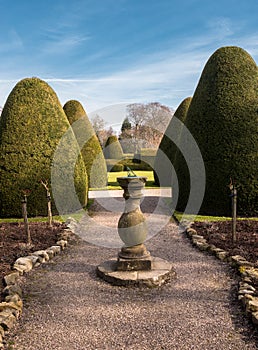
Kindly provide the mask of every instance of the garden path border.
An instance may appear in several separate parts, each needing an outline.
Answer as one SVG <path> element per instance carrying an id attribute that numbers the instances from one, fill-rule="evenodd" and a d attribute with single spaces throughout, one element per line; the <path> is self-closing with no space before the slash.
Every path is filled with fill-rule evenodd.
<path id="1" fill-rule="evenodd" d="M 192 223 L 181 223 L 174 217 L 175 220 L 178 224 L 181 232 L 187 236 L 190 240 L 193 246 L 197 248 L 201 251 L 205 252 L 214 256 L 220 260 L 227 263 L 232 267 L 235 268 L 240 275 L 240 280 L 238 288 L 238 300 L 242 303 L 247 317 L 249 317 L 253 324 L 258 328 L 258 268 L 255 268 L 253 263 L 249 262 L 243 257 L 239 255 L 231 255 L 226 251 L 213 245 L 208 244 L 207 240 L 193 228 L 191 228 Z"/>

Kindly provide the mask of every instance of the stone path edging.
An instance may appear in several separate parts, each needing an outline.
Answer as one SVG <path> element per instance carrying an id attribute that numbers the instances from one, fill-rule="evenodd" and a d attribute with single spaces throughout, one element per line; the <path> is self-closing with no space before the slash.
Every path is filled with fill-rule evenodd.
<path id="1" fill-rule="evenodd" d="M 200 250 L 208 253 L 213 255 L 223 262 L 229 263 L 232 267 L 236 268 L 241 277 L 239 284 L 238 293 L 238 300 L 242 302 L 246 315 L 250 318 L 253 324 L 257 327 L 258 325 L 258 296 L 254 296 L 258 291 L 257 289 L 258 285 L 258 268 L 255 268 L 253 263 L 248 261 L 240 255 L 236 255 L 232 256 L 228 252 L 213 245 L 208 244 L 207 240 L 201 235 L 197 233 L 196 229 L 191 228 L 191 224 L 187 226 L 182 226 L 182 231 L 190 240 L 192 244 Z"/>
<path id="2" fill-rule="evenodd" d="M 68 227 L 59 234 L 59 238 L 56 244 L 46 249 L 33 252 L 27 256 L 18 258 L 14 263 L 12 267 L 12 272 L 4 276 L 4 283 L 5 287 L 2 292 L 4 296 L 4 301 L 0 303 L 0 349 L 4 347 L 4 336 L 15 324 L 22 313 L 23 306 L 22 295 L 22 290 L 19 284 L 19 278 L 33 269 L 47 262 L 62 251 L 68 245 L 69 239 L 73 233 Z"/>
<path id="3" fill-rule="evenodd" d="M 21 288 L 19 284 L 19 277 L 23 275 L 42 264 L 47 262 L 62 251 L 68 244 L 69 238 L 73 233 L 68 224 L 68 228 L 63 230 L 59 235 L 59 239 L 56 244 L 44 250 L 36 251 L 27 256 L 17 259 L 12 267 L 13 271 L 4 277 L 5 287 L 3 291 L 5 297 L 4 302 L 0 303 L 0 349 L 4 347 L 4 336 L 15 324 L 22 312 L 23 305 Z M 213 255 L 222 261 L 228 263 L 240 273 L 241 279 L 239 283 L 238 298 L 243 304 L 247 317 L 249 317 L 254 325 L 258 327 L 258 297 L 254 295 L 258 292 L 258 268 L 255 268 L 253 264 L 242 257 L 238 255 L 234 256 L 230 256 L 228 252 L 213 245 L 208 244 L 207 240 L 189 225 L 179 225 L 183 229 L 180 231 L 189 238 L 192 244 L 200 250 Z"/>

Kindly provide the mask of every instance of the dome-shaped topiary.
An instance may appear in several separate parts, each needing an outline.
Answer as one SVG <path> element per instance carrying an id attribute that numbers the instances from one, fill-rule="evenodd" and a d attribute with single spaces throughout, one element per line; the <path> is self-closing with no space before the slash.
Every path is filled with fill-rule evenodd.
<path id="1" fill-rule="evenodd" d="M 232 178 L 238 189 L 238 214 L 245 215 L 258 215 L 258 185 L 257 181 L 258 147 L 258 136 L 257 132 L 258 118 L 258 72 L 256 63 L 246 51 L 238 47 L 231 46 L 218 49 L 209 59 L 204 68 L 187 114 L 186 125 L 195 139 L 200 149 L 205 164 L 206 174 L 206 191 L 200 212 L 206 214 L 231 215 L 230 192 L 228 186 Z M 181 165 L 179 161 L 178 168 Z"/>
<path id="2" fill-rule="evenodd" d="M 79 145 L 81 152 L 86 168 L 88 176 L 89 186 L 93 188 L 99 188 L 107 186 L 107 171 L 105 159 L 103 153 L 101 146 L 90 121 L 83 107 L 79 101 L 75 100 L 71 100 L 66 102 L 63 108 L 74 131 L 76 139 Z"/>
<path id="3" fill-rule="evenodd" d="M 104 154 L 106 159 L 115 159 L 119 160 L 123 158 L 123 152 L 122 147 L 116 135 L 111 135 L 113 136 L 109 136 L 105 144 L 104 150 Z"/>
<path id="4" fill-rule="evenodd" d="M 154 170 L 155 184 L 163 186 L 172 186 L 172 172 L 170 168 L 175 166 L 175 158 L 178 151 L 182 127 L 182 123 L 184 123 L 190 103 L 192 98 L 187 96 L 180 104 L 176 110 L 166 130 L 160 143 L 159 148 L 156 155 L 154 166 L 155 172 Z M 181 123 L 178 123 L 177 118 Z"/>
<path id="5" fill-rule="evenodd" d="M 51 174 L 51 167 L 56 150 L 62 137 L 67 133 L 70 126 L 66 116 L 56 94 L 47 83 L 37 78 L 26 78 L 17 83 L 9 95 L 4 106 L 0 122 L 0 208 L 2 217 L 21 216 L 21 203 L 22 191 L 28 188 L 31 192 L 28 199 L 28 216 L 47 215 L 46 192 L 40 183 L 40 179 L 47 180 L 50 184 Z M 76 160 L 79 152 L 78 145 L 72 133 L 69 142 L 69 147 L 65 147 L 65 155 L 58 154 L 60 168 L 55 167 L 56 180 L 58 176 L 58 184 L 56 188 L 52 188 L 59 197 L 58 207 L 67 211 L 79 209 L 77 204 L 84 206 L 87 202 L 87 173 L 80 155 L 72 174 L 74 181 L 72 190 L 68 186 L 64 188 L 62 179 L 68 176 L 66 169 L 76 154 Z M 75 189 L 77 196 L 76 208 L 71 201 L 69 194 Z M 67 203 L 64 207 L 60 202 L 60 197 Z M 56 209 L 53 202 L 53 213 Z"/>

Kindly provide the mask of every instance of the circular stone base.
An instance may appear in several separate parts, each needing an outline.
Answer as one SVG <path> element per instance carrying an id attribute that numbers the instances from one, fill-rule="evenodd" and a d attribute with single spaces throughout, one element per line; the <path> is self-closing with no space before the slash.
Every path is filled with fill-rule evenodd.
<path id="1" fill-rule="evenodd" d="M 176 277 L 176 273 L 173 268 L 171 263 L 167 261 L 157 257 L 152 257 L 152 266 L 151 270 L 129 271 L 117 271 L 116 267 L 117 265 L 117 260 L 118 259 L 114 258 L 103 263 L 97 267 L 97 275 L 106 281 L 114 285 L 123 286 L 152 287 L 157 287 L 170 281 L 171 279 Z"/>

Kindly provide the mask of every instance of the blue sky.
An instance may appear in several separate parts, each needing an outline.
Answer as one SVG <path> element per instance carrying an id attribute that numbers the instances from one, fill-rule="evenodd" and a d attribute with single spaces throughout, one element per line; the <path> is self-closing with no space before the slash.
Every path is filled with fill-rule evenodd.
<path id="1" fill-rule="evenodd" d="M 135 102 L 160 102 L 175 109 L 185 97 L 192 96 L 205 64 L 214 51 L 221 46 L 233 45 L 243 47 L 258 63 L 258 0 L 252 0 L 154 0 L 46 0 L 42 1 L 32 0 L 0 0 L 0 52 L 1 56 L 0 73 L 0 106 L 3 106 L 8 95 L 17 82 L 26 77 L 36 76 L 48 82 L 57 94 L 62 104 L 71 99 L 79 100 L 90 116 L 95 111 L 109 111 L 102 115 L 109 125 L 117 125 L 121 119 L 118 108 L 109 106 L 121 106 Z"/>

